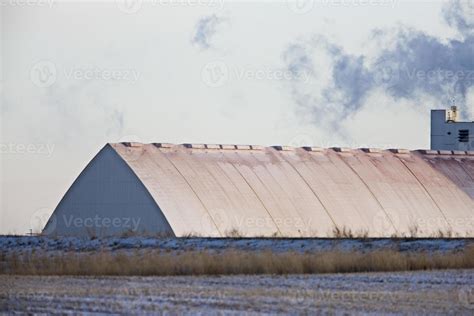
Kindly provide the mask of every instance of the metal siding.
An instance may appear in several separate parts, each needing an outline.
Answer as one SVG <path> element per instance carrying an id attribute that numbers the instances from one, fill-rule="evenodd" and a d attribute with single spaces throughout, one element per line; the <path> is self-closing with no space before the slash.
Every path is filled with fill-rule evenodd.
<path id="1" fill-rule="evenodd" d="M 241 152 L 234 151 L 225 153 L 226 161 L 228 161 L 242 177 L 258 198 L 269 214 L 277 229 L 280 236 L 296 237 L 300 237 L 301 235 L 293 225 L 289 225 L 283 220 L 287 217 L 290 216 L 287 211 L 278 201 L 277 197 L 271 189 L 272 185 L 268 183 L 269 179 L 265 183 L 262 179 L 261 175 L 259 176 L 255 169 L 255 165 L 250 161 L 249 163 L 245 157 L 251 154 L 249 151 Z"/>
<path id="2" fill-rule="evenodd" d="M 474 196 L 474 157 L 463 153 L 445 154 L 401 151 L 351 150 L 328 149 L 315 151 L 299 148 L 295 149 L 284 147 L 265 148 L 245 146 L 179 146 L 157 146 L 150 144 L 135 146 L 120 144 L 110 144 L 123 159 L 144 186 L 161 210 L 175 236 L 197 235 L 213 237 L 226 236 L 234 232 L 243 236 L 327 237 L 332 235 L 335 227 L 357 234 L 368 233 L 370 237 L 410 236 L 417 225 L 417 236 L 429 237 L 441 232 L 445 233 L 449 231 L 455 236 L 473 236 Z M 83 202 L 96 209 L 103 207 L 112 200 L 131 195 L 129 189 L 115 188 L 104 182 L 97 181 Z M 99 168 L 92 171 L 94 180 L 110 177 L 110 173 Z M 73 193 L 76 189 L 76 183 L 64 198 L 66 202 L 74 204 L 79 202 Z M 113 159 L 101 154 L 102 161 Z M 78 183 L 83 182 L 82 175 L 77 179 Z"/>
<path id="3" fill-rule="evenodd" d="M 474 165 L 474 161 L 470 160 L 455 158 L 457 157 L 429 157 L 425 158 L 432 166 L 435 169 L 447 177 L 460 188 L 466 192 L 474 200 L 474 179 L 470 176 L 468 172 L 470 165 Z"/>
<path id="4" fill-rule="evenodd" d="M 267 169 L 267 163 L 261 161 L 257 157 L 262 158 L 262 151 L 255 152 L 251 151 L 240 151 L 236 153 L 239 160 L 238 167 L 246 178 L 248 177 L 252 186 L 255 186 L 266 205 L 267 209 L 278 226 L 280 231 L 284 236 L 299 237 L 309 235 L 308 226 L 302 220 L 295 206 L 285 190 L 282 186 L 286 180 L 279 179 L 271 171 Z"/>
<path id="5" fill-rule="evenodd" d="M 324 236 L 332 234 L 334 228 L 334 224 L 318 198 L 298 172 L 284 157 L 291 154 L 293 151 L 277 151 L 271 147 L 254 155 L 259 163 L 263 164 L 268 171 L 276 181 L 284 193 L 280 194 L 280 198 L 285 198 L 293 207 L 295 211 L 294 215 L 285 218 L 299 229 L 304 236 Z"/>
<path id="6" fill-rule="evenodd" d="M 398 235 L 410 235 L 413 229 L 419 229 L 420 234 L 432 235 L 438 233 L 439 230 L 447 231 L 449 227 L 443 219 L 442 213 L 414 176 L 390 151 L 377 154 L 360 152 L 351 159 L 345 158 L 346 162 L 352 167 L 368 186 L 374 195 L 380 203 L 396 229 Z M 423 219 L 434 216 L 442 219 L 437 227 L 418 227 L 423 223 Z"/>
<path id="7" fill-rule="evenodd" d="M 471 159 L 463 159 L 465 158 L 458 159 L 460 164 L 465 172 L 466 172 L 473 181 L 474 179 L 474 157 L 473 155 Z M 472 199 L 474 199 L 474 186 L 470 186 L 466 188 L 471 193 L 469 193 Z"/>
<path id="8" fill-rule="evenodd" d="M 238 218 L 232 216 L 233 207 L 226 194 L 226 193 L 213 176 L 209 172 L 200 161 L 194 158 L 193 150 L 178 147 L 171 151 L 163 151 L 163 154 L 172 162 L 189 184 L 202 202 L 209 215 L 216 225 L 221 235 L 225 235 L 239 227 Z"/>
<path id="9" fill-rule="evenodd" d="M 448 160 L 442 159 L 437 160 L 431 156 L 425 155 L 420 155 L 415 153 L 410 155 L 404 155 L 399 157 L 401 161 L 405 164 L 424 187 L 441 211 L 444 218 L 448 223 L 453 234 L 459 236 L 472 235 L 474 233 L 473 220 L 474 201 L 460 187 L 460 183 L 449 178 L 444 172 L 439 170 L 445 170 L 445 168 L 438 165 L 444 165 L 448 168 L 450 163 L 449 159 L 455 159 L 451 156 Z M 423 220 L 426 222 L 425 226 L 435 229 L 443 219 L 438 217 L 428 217 Z M 449 169 L 451 173 L 456 171 Z"/>
<path id="10" fill-rule="evenodd" d="M 232 166 L 231 164 L 222 162 L 229 153 L 229 151 L 223 152 L 216 150 L 193 150 L 183 153 L 187 158 L 199 172 L 198 176 L 202 184 L 208 186 L 196 191 L 202 191 L 204 201 L 211 198 L 213 204 L 219 212 L 215 216 L 219 219 L 219 223 L 222 227 L 222 231 L 228 235 L 229 232 L 245 235 L 262 236 L 270 236 L 276 234 L 278 230 L 269 214 L 258 200 L 254 193 L 253 197 L 248 190 L 245 196 L 237 187 L 245 187 L 242 183 L 244 179 L 235 176 L 235 173 L 230 173 L 235 177 L 229 177 L 221 166 L 226 165 Z M 233 182 L 240 182 L 239 186 Z M 204 179 L 209 181 L 203 182 Z"/>
<path id="11" fill-rule="evenodd" d="M 444 231 L 449 230 L 449 225 L 443 219 L 444 217 L 440 209 L 423 186 L 414 175 L 398 158 L 395 154 L 387 153 L 384 160 L 379 161 L 376 168 L 384 171 L 390 174 L 390 184 L 398 194 L 397 199 L 400 203 L 395 213 L 397 217 L 401 230 L 403 229 L 405 233 L 417 227 L 420 229 L 420 234 L 431 235 L 435 234 L 440 229 Z M 423 223 L 423 219 L 434 216 L 441 219 L 437 228 L 428 226 L 422 227 L 418 227 Z"/>
<path id="12" fill-rule="evenodd" d="M 140 155 L 128 153 L 121 144 L 116 144 L 115 148 L 129 164 L 145 185 L 162 209 L 166 209 L 165 215 L 173 230 L 176 236 L 196 235 L 218 237 L 221 235 L 209 214 L 194 192 L 192 187 L 168 158 L 155 146 L 151 144 L 138 148 L 133 148 L 132 151 L 140 151 Z"/>
<path id="13" fill-rule="evenodd" d="M 340 230 L 345 229 L 357 234 L 362 234 L 367 233 L 371 236 L 389 236 L 396 233 L 394 229 L 386 215 L 376 199 L 356 173 L 342 160 L 342 157 L 351 157 L 355 153 L 337 153 L 333 150 L 329 150 L 322 152 L 312 152 L 302 153 L 302 155 L 308 155 L 311 159 L 297 160 L 291 161 L 311 186 L 336 223 Z M 379 227 L 377 220 L 381 217 L 382 222 L 387 222 L 388 226 Z"/>

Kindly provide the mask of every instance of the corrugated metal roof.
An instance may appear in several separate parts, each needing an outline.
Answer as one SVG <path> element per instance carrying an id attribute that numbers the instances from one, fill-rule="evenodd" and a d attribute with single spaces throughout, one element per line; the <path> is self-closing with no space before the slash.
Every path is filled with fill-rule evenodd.
<path id="1" fill-rule="evenodd" d="M 474 236 L 474 153 L 468 152 L 426 151 L 336 148 L 326 149 L 314 147 L 295 148 L 286 146 L 265 147 L 249 145 L 188 144 L 180 145 L 115 143 L 110 145 L 127 163 L 146 187 L 164 214 L 177 237 L 192 233 L 203 236 L 227 236 L 233 232 L 243 236 L 272 236 L 304 237 L 312 236 L 329 237 L 334 235 L 334 229 L 350 231 L 354 234 L 378 237 L 400 235 L 432 236 L 440 232 L 463 236 Z"/>

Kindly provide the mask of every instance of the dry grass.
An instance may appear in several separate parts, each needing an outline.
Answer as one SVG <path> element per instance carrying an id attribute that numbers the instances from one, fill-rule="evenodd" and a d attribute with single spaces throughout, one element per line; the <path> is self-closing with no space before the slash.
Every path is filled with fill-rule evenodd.
<path id="1" fill-rule="evenodd" d="M 59 254 L 35 253 L 21 255 L 11 254 L 2 256 L 0 264 L 0 274 L 39 275 L 194 275 L 272 274 L 295 274 L 400 271 L 446 269 L 469 269 L 474 268 L 474 247 L 470 246 L 461 252 L 451 253 L 407 253 L 390 250 L 374 251 L 365 253 L 361 252 L 350 252 L 332 251 L 313 253 L 300 253 L 288 252 L 284 253 L 241 251 L 230 250 L 218 253 L 190 251 L 180 253 L 151 251 L 121 252 L 102 251 L 89 253 L 63 253 Z"/>

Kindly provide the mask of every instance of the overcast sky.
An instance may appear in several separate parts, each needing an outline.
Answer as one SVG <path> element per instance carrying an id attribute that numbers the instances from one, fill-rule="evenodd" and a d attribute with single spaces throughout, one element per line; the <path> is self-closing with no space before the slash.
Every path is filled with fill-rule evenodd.
<path id="1" fill-rule="evenodd" d="M 453 99 L 462 108 L 465 119 L 471 119 L 474 100 L 473 1 L 331 0 L 265 1 L 179 0 L 84 2 L 45 0 L 1 0 L 1 97 L 0 112 L 1 176 L 0 233 L 26 233 L 31 228 L 37 231 L 83 168 L 106 143 L 130 140 L 145 142 L 263 144 L 399 148 L 427 148 L 429 144 L 429 109 L 449 107 Z"/>

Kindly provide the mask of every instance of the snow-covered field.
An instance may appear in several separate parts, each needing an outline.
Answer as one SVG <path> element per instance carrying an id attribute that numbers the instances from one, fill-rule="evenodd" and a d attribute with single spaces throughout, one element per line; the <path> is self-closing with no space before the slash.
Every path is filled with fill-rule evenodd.
<path id="1" fill-rule="evenodd" d="M 427 272 L 341 274 L 273 276 L 172 277 L 68 277 L 0 276 L 0 312 L 41 313 L 134 313 L 206 314 L 235 314 L 245 312 L 251 314 L 259 313 L 274 314 L 328 313 L 333 314 L 377 314 L 474 315 L 474 271 L 464 270 Z"/>
<path id="2" fill-rule="evenodd" d="M 27 252 L 32 250 L 59 251 L 74 251 L 115 250 L 138 249 L 156 249 L 166 251 L 206 250 L 211 251 L 216 251 L 232 249 L 243 250 L 270 250 L 276 252 L 296 251 L 303 252 L 308 252 L 330 250 L 341 250 L 345 251 L 356 250 L 366 251 L 380 249 L 392 249 L 402 251 L 452 251 L 463 250 L 467 245 L 474 244 L 474 239 L 401 239 L 397 240 L 387 239 L 239 239 L 183 238 L 179 239 L 173 238 L 132 237 L 124 238 L 83 239 L 79 238 L 18 237 L 0 236 L 0 252 L 6 253 L 13 252 Z"/>
<path id="3" fill-rule="evenodd" d="M 342 274 L 288 275 L 284 276 L 265 275 L 209 276 L 172 276 L 164 277 L 118 276 L 113 277 L 41 276 L 0 275 L 0 314 L 5 313 L 125 313 L 214 314 L 235 314 L 244 312 L 250 314 L 299 314 L 303 313 L 356 314 L 418 314 L 435 315 L 454 314 L 474 315 L 474 270 L 440 270 L 436 271 Z M 5 237 L 0 237 L 0 255 L 4 258 L 13 253 L 27 254 L 33 252 L 67 256 L 71 253 L 93 253 L 97 251 L 137 253 L 137 250 L 154 250 L 166 252 L 204 251 L 219 252 L 231 249 L 251 251 L 297 252 L 314 252 L 330 250 L 355 251 L 366 251 L 391 249 L 406 252 L 447 252 L 448 257 L 452 252 L 461 251 L 474 243 L 472 239 L 271 239 L 249 239 L 163 238 L 139 237 L 92 239 L 29 237 Z"/>

